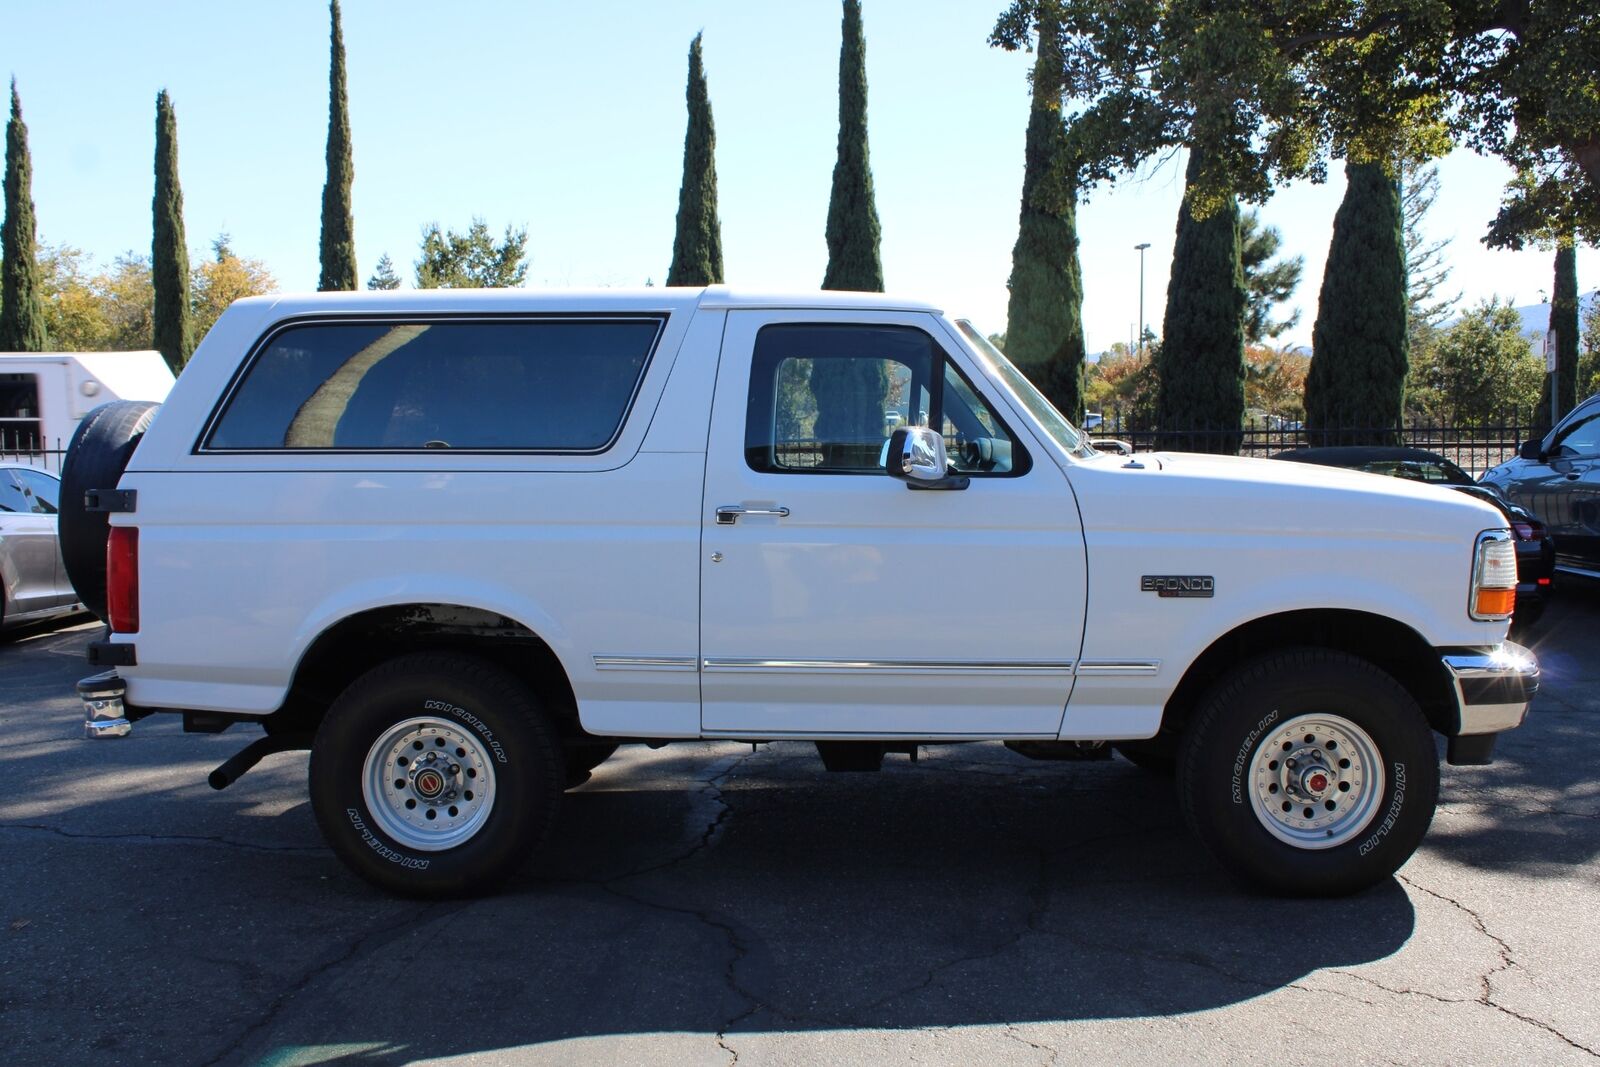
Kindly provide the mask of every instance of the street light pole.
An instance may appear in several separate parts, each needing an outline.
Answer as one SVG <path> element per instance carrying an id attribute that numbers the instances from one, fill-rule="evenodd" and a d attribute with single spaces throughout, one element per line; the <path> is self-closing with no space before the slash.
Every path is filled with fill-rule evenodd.
<path id="1" fill-rule="evenodd" d="M 1146 242 L 1135 245 L 1136 249 L 1139 253 L 1139 311 L 1137 345 L 1137 356 L 1142 360 L 1145 329 L 1144 300 L 1144 266 L 1145 250 L 1152 246 Z"/>

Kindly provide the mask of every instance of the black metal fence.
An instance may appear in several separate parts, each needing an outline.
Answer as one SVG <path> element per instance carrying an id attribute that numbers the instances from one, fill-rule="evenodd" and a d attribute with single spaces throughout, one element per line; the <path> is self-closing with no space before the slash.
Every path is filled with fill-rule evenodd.
<path id="1" fill-rule="evenodd" d="M 1123 441 L 1136 452 L 1165 450 L 1213 452 L 1260 458 L 1299 448 L 1355 444 L 1384 444 L 1422 449 L 1442 455 L 1474 475 L 1514 457 L 1521 442 L 1543 430 L 1512 416 L 1499 425 L 1470 427 L 1419 423 L 1397 427 L 1310 430 L 1292 423 L 1227 430 L 1119 430 L 1103 425 L 1090 432 L 1092 441 Z"/>
<path id="2" fill-rule="evenodd" d="M 38 467 L 59 476 L 65 456 L 65 445 L 62 441 L 46 442 L 32 435 L 16 435 L 0 432 L 0 462 L 25 464 Z"/>

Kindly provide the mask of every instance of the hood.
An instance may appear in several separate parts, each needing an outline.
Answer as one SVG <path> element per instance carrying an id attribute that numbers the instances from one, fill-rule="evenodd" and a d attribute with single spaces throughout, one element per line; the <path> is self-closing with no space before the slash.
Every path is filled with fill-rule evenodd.
<path id="1" fill-rule="evenodd" d="M 1318 465 L 1249 458 L 1188 453 L 1159 453 L 1129 457 L 1109 456 L 1092 466 L 1117 480 L 1106 503 L 1115 498 L 1159 504 L 1169 521 L 1196 529 L 1275 531 L 1314 530 L 1322 534 L 1337 528 L 1343 532 L 1457 541 L 1487 529 L 1507 527 L 1506 517 L 1492 505 L 1448 488 L 1370 473 Z M 1089 513 L 1100 509 L 1084 506 L 1086 524 L 1094 522 Z M 1130 459 L 1142 466 L 1128 467 Z"/>

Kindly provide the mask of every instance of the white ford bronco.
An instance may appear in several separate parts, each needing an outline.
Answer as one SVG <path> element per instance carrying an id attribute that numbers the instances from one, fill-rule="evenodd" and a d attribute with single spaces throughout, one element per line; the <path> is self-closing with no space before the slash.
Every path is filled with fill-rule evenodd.
<path id="1" fill-rule="evenodd" d="M 1092 759 L 1117 749 L 1138 765 L 1176 773 L 1186 819 L 1224 866 L 1250 883 L 1285 893 L 1347 893 L 1391 875 L 1419 845 L 1437 803 L 1440 734 L 1453 763 L 1487 763 L 1496 734 L 1522 722 L 1539 678 L 1533 657 L 1505 639 L 1516 583 L 1514 548 L 1499 512 L 1464 495 L 1368 474 L 1196 454 L 1102 455 L 972 326 L 922 304 L 869 294 L 762 295 L 715 288 L 626 292 L 442 291 L 252 298 L 235 304 L 208 335 L 163 405 L 109 404 L 83 423 L 67 462 L 62 538 L 76 589 L 110 626 L 89 657 L 104 672 L 81 683 L 91 737 L 119 736 L 149 713 L 178 712 L 191 732 L 256 722 L 266 732 L 210 776 L 221 789 L 270 751 L 309 748 L 310 800 L 331 848 L 360 875 L 394 892 L 434 896 L 482 889 L 516 869 L 540 843 L 568 790 L 625 742 L 810 740 L 829 770 L 876 770 L 888 754 L 944 743 L 1000 739 L 1027 757 Z"/>

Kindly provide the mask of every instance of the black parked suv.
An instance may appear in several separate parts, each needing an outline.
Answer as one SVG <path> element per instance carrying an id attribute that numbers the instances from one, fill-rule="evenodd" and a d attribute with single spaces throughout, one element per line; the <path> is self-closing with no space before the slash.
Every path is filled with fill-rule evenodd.
<path id="1" fill-rule="evenodd" d="M 1600 393 L 1582 402 L 1542 439 L 1532 439 L 1522 443 L 1518 457 L 1484 473 L 1482 481 L 1543 521 L 1555 542 L 1557 569 L 1600 579 Z"/>

